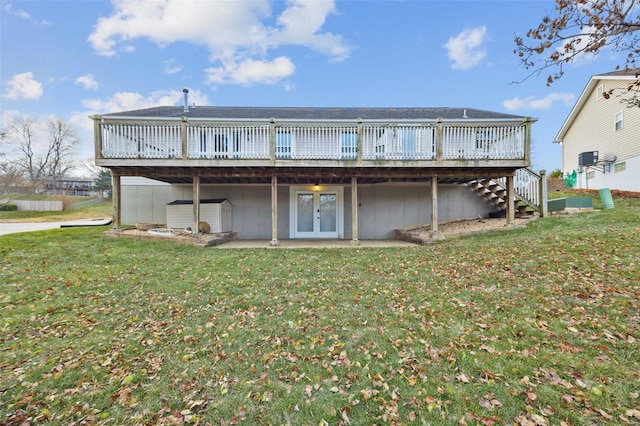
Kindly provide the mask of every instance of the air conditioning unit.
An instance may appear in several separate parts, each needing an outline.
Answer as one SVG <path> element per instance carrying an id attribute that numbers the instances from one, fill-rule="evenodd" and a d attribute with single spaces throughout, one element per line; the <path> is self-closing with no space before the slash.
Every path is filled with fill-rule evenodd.
<path id="1" fill-rule="evenodd" d="M 581 166 L 593 166 L 597 164 L 598 162 L 598 151 L 592 151 L 588 152 L 583 152 L 579 154 L 579 161 L 578 165 Z"/>

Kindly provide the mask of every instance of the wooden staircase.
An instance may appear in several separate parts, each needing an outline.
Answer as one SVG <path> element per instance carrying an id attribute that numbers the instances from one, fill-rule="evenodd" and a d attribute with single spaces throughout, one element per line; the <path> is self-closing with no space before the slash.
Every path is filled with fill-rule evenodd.
<path id="1" fill-rule="evenodd" d="M 503 215 L 507 207 L 507 191 L 503 183 L 493 179 L 479 178 L 467 182 L 466 185 L 477 193 L 477 194 L 501 209 L 495 216 L 497 217 Z M 518 193 L 517 188 L 514 203 L 516 217 L 525 217 L 530 216 L 539 211 L 537 206 L 527 200 L 527 198 Z"/>

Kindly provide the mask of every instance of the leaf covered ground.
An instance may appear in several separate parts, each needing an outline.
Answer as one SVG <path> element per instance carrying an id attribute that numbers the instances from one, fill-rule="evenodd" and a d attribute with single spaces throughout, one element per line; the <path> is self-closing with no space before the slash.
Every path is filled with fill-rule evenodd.
<path id="1" fill-rule="evenodd" d="M 373 249 L 230 250 L 202 249 L 168 243 L 105 238 L 100 228 L 72 228 L 0 237 L 0 424 L 88 424 L 494 424 L 547 425 L 638 424 L 640 400 L 640 202 L 630 199 L 616 204 L 616 209 L 538 220 L 521 229 L 459 238 L 424 247 Z"/>

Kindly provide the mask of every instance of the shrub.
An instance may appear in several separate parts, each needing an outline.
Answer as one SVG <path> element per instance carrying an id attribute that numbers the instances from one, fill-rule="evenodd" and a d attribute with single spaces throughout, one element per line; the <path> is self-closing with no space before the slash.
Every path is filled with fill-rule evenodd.
<path id="1" fill-rule="evenodd" d="M 0 211 L 17 211 L 18 209 L 17 205 L 15 204 L 1 204 L 0 207 Z"/>

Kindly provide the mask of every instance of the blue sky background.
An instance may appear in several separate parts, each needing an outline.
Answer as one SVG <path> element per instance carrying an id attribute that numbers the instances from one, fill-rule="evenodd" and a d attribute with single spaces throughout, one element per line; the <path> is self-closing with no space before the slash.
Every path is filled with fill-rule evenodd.
<path id="1" fill-rule="evenodd" d="M 436 1 L 416 0 L 394 1 L 300 1 L 113 0 L 73 1 L 1 1 L 0 112 L 3 128 L 17 116 L 26 115 L 42 120 L 54 115 L 74 125 L 82 142 L 76 158 L 81 161 L 93 156 L 93 136 L 90 115 L 165 105 L 182 105 L 182 88 L 190 88 L 190 101 L 200 105 L 247 106 L 468 107 L 534 117 L 532 155 L 533 169 L 550 171 L 561 167 L 560 148 L 552 141 L 591 76 L 612 71 L 625 60 L 606 51 L 568 66 L 564 78 L 547 88 L 546 73 L 514 85 L 528 75 L 513 52 L 515 35 L 523 35 L 554 9 L 554 1 Z"/>

